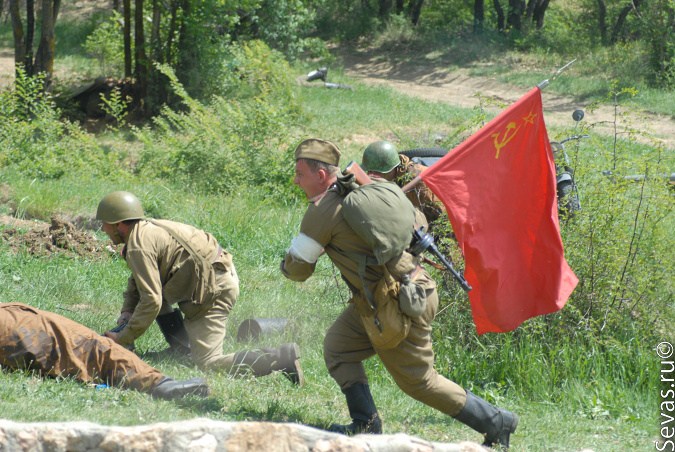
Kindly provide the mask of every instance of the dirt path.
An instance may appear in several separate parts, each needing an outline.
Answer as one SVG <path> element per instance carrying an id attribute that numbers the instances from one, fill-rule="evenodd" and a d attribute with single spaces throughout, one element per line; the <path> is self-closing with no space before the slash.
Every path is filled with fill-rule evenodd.
<path id="1" fill-rule="evenodd" d="M 425 67 L 415 63 L 399 63 L 385 60 L 379 55 L 370 55 L 366 53 L 352 52 L 341 56 L 345 74 L 366 84 L 375 85 L 387 85 L 405 94 L 433 101 L 446 102 L 453 105 L 469 108 L 480 106 L 478 95 L 499 100 L 506 104 L 514 103 L 526 90 L 499 82 L 493 78 L 470 76 L 467 69 L 449 71 L 441 66 L 429 66 Z M 571 117 L 572 112 L 579 107 L 586 112 L 584 120 L 594 125 L 594 131 L 613 135 L 615 113 L 613 106 L 602 106 L 592 111 L 586 110 L 587 106 L 569 98 L 557 95 L 544 89 L 543 94 L 544 115 L 547 124 L 565 127 L 572 127 L 574 123 Z M 625 117 L 620 116 L 617 121 L 618 130 L 623 130 L 632 127 L 649 134 L 668 149 L 675 150 L 675 121 L 669 117 L 648 113 L 628 112 Z M 639 140 L 649 143 L 653 142 L 648 138 L 640 137 Z M 490 111 L 498 112 L 498 107 L 487 107 Z"/>
<path id="2" fill-rule="evenodd" d="M 434 101 L 445 102 L 459 107 L 472 108 L 480 105 L 478 95 L 498 100 L 505 104 L 513 103 L 527 91 L 523 89 L 502 83 L 492 78 L 475 76 L 469 76 L 469 69 L 449 70 L 442 64 L 426 65 L 404 60 L 397 62 L 383 58 L 381 54 L 370 54 L 366 52 L 352 51 L 346 53 L 341 51 L 340 58 L 346 75 L 369 85 L 386 85 L 408 95 Z M 614 134 L 615 111 L 612 106 L 604 105 L 592 111 L 587 110 L 587 106 L 570 98 L 557 95 L 544 89 L 543 94 L 544 113 L 547 124 L 565 127 L 573 127 L 571 112 L 578 108 L 584 109 L 586 115 L 584 119 L 587 123 L 594 124 L 594 130 L 610 135 Z M 622 132 L 632 127 L 649 135 L 636 139 L 652 145 L 654 140 L 661 143 L 668 149 L 675 150 L 675 120 L 666 116 L 648 113 L 630 112 L 620 109 L 616 128 Z M 13 81 L 13 53 L 11 49 L 0 49 L 0 89 Z M 493 112 L 497 113 L 498 107 L 486 107 Z"/>

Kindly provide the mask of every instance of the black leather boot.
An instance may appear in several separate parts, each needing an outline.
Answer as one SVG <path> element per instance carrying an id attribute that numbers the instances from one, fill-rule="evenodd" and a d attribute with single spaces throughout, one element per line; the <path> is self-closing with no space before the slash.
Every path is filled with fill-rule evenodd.
<path id="1" fill-rule="evenodd" d="M 300 355 L 299 346 L 295 343 L 286 343 L 277 348 L 265 348 L 258 350 L 251 350 L 236 352 L 234 359 L 234 369 L 235 374 L 241 371 L 251 370 L 256 377 L 265 376 L 275 371 L 279 371 L 294 384 L 300 386 L 304 385 L 304 375 L 299 361 Z"/>
<path id="2" fill-rule="evenodd" d="M 193 395 L 201 397 L 205 397 L 209 395 L 209 389 L 204 378 L 195 378 L 188 380 L 176 380 L 166 377 L 151 391 L 151 396 L 158 399 L 172 400 L 184 397 L 188 395 Z"/>
<path id="3" fill-rule="evenodd" d="M 517 415 L 506 410 L 500 409 L 494 406 L 470 392 L 466 391 L 467 397 L 465 405 L 455 419 L 486 436 L 482 446 L 492 447 L 497 445 L 508 450 L 510 435 L 515 432 L 519 420 Z"/>
<path id="4" fill-rule="evenodd" d="M 363 433 L 378 434 L 382 434 L 382 424 L 369 388 L 369 384 L 357 383 L 347 388 L 342 391 L 345 395 L 352 423 L 347 425 L 333 424 L 329 427 L 328 431 L 344 434 L 349 436 Z"/>
<path id="5" fill-rule="evenodd" d="M 189 341 L 189 337 L 185 328 L 182 314 L 177 307 L 173 312 L 167 314 L 159 315 L 155 319 L 161 331 L 169 345 L 169 349 L 157 353 L 150 354 L 154 357 L 160 357 L 168 355 L 179 356 L 186 356 L 190 354 Z"/>

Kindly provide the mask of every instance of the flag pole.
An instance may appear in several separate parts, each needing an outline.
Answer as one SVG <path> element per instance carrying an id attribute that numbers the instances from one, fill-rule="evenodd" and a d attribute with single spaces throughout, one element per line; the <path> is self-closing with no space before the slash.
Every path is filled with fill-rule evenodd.
<path id="1" fill-rule="evenodd" d="M 542 90 L 549 85 L 551 81 L 555 80 L 560 74 L 571 66 L 576 61 L 576 57 L 557 70 L 550 80 L 546 79 L 535 86 L 541 90 Z M 402 192 L 406 193 L 413 189 L 421 180 L 421 174 L 413 179 L 402 187 Z"/>
<path id="2" fill-rule="evenodd" d="M 418 175 L 413 179 L 402 187 L 402 191 L 405 193 L 409 192 L 412 189 L 421 181 L 421 175 L 422 174 Z"/>
<path id="3" fill-rule="evenodd" d="M 558 77 L 561 73 L 572 65 L 576 60 L 576 58 L 575 58 L 557 70 L 555 74 L 551 77 L 551 81 Z M 549 83 L 549 79 L 545 79 L 536 86 L 541 90 L 548 86 L 550 82 Z"/>

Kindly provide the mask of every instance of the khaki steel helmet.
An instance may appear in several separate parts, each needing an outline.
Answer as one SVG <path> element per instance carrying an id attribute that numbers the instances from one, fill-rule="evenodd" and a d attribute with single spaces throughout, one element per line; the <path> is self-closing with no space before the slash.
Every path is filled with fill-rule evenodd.
<path id="1" fill-rule="evenodd" d="M 391 143 L 387 141 L 378 141 L 368 145 L 364 151 L 361 166 L 366 171 L 372 171 L 382 173 L 387 173 L 391 171 L 400 164 L 400 159 L 395 146 Z"/>
<path id="2" fill-rule="evenodd" d="M 96 219 L 106 223 L 112 224 L 127 220 L 138 219 L 144 218 L 144 212 L 140 200 L 132 193 L 124 191 L 116 191 L 108 194 L 100 201 L 97 211 Z"/>

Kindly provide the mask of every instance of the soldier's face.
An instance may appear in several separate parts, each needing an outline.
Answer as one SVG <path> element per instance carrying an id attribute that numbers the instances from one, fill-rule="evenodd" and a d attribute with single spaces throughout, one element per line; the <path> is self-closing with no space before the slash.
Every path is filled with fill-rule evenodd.
<path id="1" fill-rule="evenodd" d="M 325 181 L 325 171 L 321 170 L 313 171 L 302 158 L 296 161 L 296 162 L 294 183 L 300 187 L 305 193 L 308 199 L 312 198 L 322 193 L 326 190 Z"/>
<path id="2" fill-rule="evenodd" d="M 118 230 L 117 226 L 118 224 L 103 223 L 103 227 L 102 228 L 104 232 L 108 235 L 111 240 L 115 245 L 123 243 L 123 239 Z"/>

